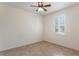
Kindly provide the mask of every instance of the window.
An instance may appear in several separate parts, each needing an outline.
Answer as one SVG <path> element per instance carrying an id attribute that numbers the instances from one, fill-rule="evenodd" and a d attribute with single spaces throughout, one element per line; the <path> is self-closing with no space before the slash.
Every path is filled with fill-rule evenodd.
<path id="1" fill-rule="evenodd" d="M 64 15 L 58 15 L 57 17 L 56 15 L 55 24 L 55 32 L 63 33 L 64 31 Z"/>

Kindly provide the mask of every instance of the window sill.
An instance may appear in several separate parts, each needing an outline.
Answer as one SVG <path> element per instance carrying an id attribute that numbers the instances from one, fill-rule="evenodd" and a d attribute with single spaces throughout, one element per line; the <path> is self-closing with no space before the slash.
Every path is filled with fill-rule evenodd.
<path id="1" fill-rule="evenodd" d="M 56 34 L 60 35 L 64 35 L 64 32 L 56 32 Z"/>

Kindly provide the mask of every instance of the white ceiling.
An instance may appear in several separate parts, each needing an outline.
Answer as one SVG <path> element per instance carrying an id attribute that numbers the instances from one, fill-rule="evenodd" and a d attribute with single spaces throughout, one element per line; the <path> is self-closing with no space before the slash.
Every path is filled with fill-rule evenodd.
<path id="1" fill-rule="evenodd" d="M 36 12 L 36 9 L 38 8 L 34 7 L 30 7 L 30 5 L 36 5 L 38 3 L 34 2 L 5 2 L 7 3 L 3 3 L 5 4 L 17 7 L 18 8 L 20 8 L 31 12 L 43 15 L 48 15 L 46 14 L 53 13 L 54 12 L 62 9 L 65 8 L 76 5 L 77 4 L 79 4 L 78 2 L 48 2 L 44 2 L 44 4 L 49 4 L 49 3 L 53 6 L 47 8 L 47 12 L 42 11 L 44 12 Z"/>

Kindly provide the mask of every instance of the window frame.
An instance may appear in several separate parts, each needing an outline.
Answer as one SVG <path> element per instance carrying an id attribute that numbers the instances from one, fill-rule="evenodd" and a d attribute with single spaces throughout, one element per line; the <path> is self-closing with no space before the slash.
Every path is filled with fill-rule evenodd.
<path id="1" fill-rule="evenodd" d="M 55 23 L 55 28 L 54 26 L 55 30 L 54 28 L 56 34 L 60 34 L 64 35 L 65 31 L 65 15 L 63 14 L 58 14 L 60 15 L 55 16 L 55 21 L 54 19 Z M 64 31 L 62 32 L 57 32 L 56 29 L 57 24 L 56 26 L 56 19 L 57 21 L 58 17 L 61 17 L 62 15 L 64 18 L 64 22 L 63 27 L 64 25 Z"/>

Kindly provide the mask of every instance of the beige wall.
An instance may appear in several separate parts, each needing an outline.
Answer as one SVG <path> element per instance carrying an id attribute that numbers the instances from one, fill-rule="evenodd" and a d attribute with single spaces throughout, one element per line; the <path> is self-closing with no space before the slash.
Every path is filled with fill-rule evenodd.
<path id="1" fill-rule="evenodd" d="M 42 25 L 43 27 L 42 20 L 42 16 L 28 12 L 21 9 L 10 6 L 4 5 L 1 4 L 0 7 L 0 51 L 2 51 L 8 49 L 17 47 L 25 45 L 32 43 L 38 42 L 42 40 Z"/>
<path id="2" fill-rule="evenodd" d="M 44 21 L 44 31 L 45 29 L 44 34 L 44 38 L 45 36 L 44 40 L 46 40 L 50 42 L 54 43 L 67 47 L 74 49 L 79 50 L 79 5 L 78 5 L 76 6 L 75 6 L 61 10 L 57 12 L 49 14 L 50 15 L 45 16 Z M 58 34 L 55 33 L 54 28 L 55 30 L 54 17 L 61 14 L 64 14 L 65 16 L 65 31 L 64 35 Z"/>

